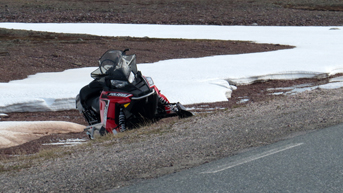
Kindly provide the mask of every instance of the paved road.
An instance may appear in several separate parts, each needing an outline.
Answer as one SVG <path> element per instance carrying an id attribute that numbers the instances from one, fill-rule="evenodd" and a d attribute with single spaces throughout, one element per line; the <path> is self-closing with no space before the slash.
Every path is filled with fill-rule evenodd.
<path id="1" fill-rule="evenodd" d="M 287 140 L 263 147 L 253 149 L 235 156 L 226 158 L 191 169 L 156 179 L 145 181 L 136 185 L 120 189 L 115 192 L 150 192 L 148 193 L 156 192 L 160 193 L 165 192 L 173 193 L 178 192 L 260 192 L 343 192 L 343 125 L 336 126 L 313 132 Z"/>

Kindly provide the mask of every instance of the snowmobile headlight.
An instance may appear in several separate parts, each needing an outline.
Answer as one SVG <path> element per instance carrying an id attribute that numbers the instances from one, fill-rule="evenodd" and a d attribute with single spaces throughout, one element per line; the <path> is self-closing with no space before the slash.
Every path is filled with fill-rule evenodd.
<path id="1" fill-rule="evenodd" d="M 152 78 L 150 77 L 145 77 L 149 85 L 152 86 L 154 85 L 154 82 Z"/>
<path id="2" fill-rule="evenodd" d="M 131 70 L 128 80 L 129 83 L 133 83 L 133 82 L 135 78 L 135 76 L 133 72 Z"/>
<path id="3" fill-rule="evenodd" d="M 122 88 L 126 86 L 127 84 L 128 86 L 128 82 L 126 81 L 114 80 L 112 80 L 110 81 L 112 86 L 116 88 Z"/>

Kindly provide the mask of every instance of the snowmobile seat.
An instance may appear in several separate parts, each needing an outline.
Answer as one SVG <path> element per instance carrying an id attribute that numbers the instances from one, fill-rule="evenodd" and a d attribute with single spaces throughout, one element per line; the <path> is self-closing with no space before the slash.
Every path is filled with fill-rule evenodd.
<path id="1" fill-rule="evenodd" d="M 103 83 L 100 82 L 102 81 L 94 80 L 89 84 L 85 86 L 80 90 L 80 95 L 79 93 L 81 103 L 84 108 L 86 109 L 90 109 L 91 108 L 97 112 L 99 111 L 99 103 L 98 99 L 101 93 L 104 88 Z"/>

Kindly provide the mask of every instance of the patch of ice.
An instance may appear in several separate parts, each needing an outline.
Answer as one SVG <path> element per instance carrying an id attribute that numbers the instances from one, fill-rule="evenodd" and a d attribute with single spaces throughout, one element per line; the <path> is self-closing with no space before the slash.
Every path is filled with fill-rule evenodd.
<path id="1" fill-rule="evenodd" d="M 249 99 L 242 99 L 236 103 L 239 103 L 237 104 L 245 103 L 249 101 Z"/>
<path id="2" fill-rule="evenodd" d="M 332 78 L 328 81 L 331 82 L 343 82 L 343 76 L 339 76 L 339 77 Z"/>
<path id="3" fill-rule="evenodd" d="M 298 84 L 300 85 L 295 85 L 290 87 L 286 87 L 272 88 L 268 88 L 267 91 L 278 90 L 292 90 L 296 88 L 298 88 L 309 87 L 313 85 L 311 84 Z"/>
<path id="4" fill-rule="evenodd" d="M 343 82 L 331 82 L 333 83 L 323 84 L 325 85 L 320 85 L 319 88 L 324 89 L 335 89 L 343 87 Z"/>
<path id="5" fill-rule="evenodd" d="M 276 93 L 272 93 L 272 95 L 281 95 L 285 93 L 283 92 L 274 92 Z"/>
<path id="6" fill-rule="evenodd" d="M 81 144 L 87 141 L 86 139 L 80 139 L 76 138 L 78 139 L 71 139 L 63 140 L 59 140 L 59 142 L 51 143 L 45 143 L 41 145 L 51 145 L 66 146 L 73 146 Z"/>
<path id="7" fill-rule="evenodd" d="M 323 77 L 327 77 L 327 73 L 313 72 L 308 71 L 308 72 L 303 71 L 301 72 L 289 72 L 273 74 L 268 74 L 257 76 L 244 77 L 240 78 L 236 78 L 226 79 L 229 83 L 230 84 L 238 86 L 241 85 L 246 85 L 251 84 L 255 82 L 270 80 L 293 80 L 301 78 L 312 78 L 321 76 Z"/>

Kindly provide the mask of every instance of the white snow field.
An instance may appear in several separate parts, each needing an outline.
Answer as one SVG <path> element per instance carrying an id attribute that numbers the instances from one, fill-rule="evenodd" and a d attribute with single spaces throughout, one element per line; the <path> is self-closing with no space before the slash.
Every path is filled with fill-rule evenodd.
<path id="1" fill-rule="evenodd" d="M 0 23 L 1 28 L 70 33 L 87 34 L 103 36 L 126 36 L 137 37 L 191 39 L 236 40 L 288 45 L 295 46 L 295 48 L 283 50 L 259 53 L 213 56 L 200 58 L 178 59 L 166 60 L 148 64 L 138 64 L 138 69 L 142 71 L 143 75 L 151 76 L 162 93 L 166 95 L 171 102 L 180 102 L 184 104 L 191 104 L 195 103 L 225 101 L 236 87 L 229 85 L 228 80 L 237 84 L 249 84 L 255 80 L 274 79 L 293 79 L 318 76 L 324 74 L 332 75 L 343 72 L 343 26 L 317 27 L 285 27 L 263 26 L 213 26 L 191 25 L 159 25 L 137 24 L 117 24 L 53 23 Z M 9 83 L 0 83 L 0 113 L 30 111 L 66 110 L 75 108 L 74 98 L 82 87 L 91 81 L 90 73 L 97 67 L 68 70 L 56 73 L 40 73 L 21 80 L 10 81 Z M 333 88 L 342 87 L 343 83 L 339 81 L 321 87 L 325 88 Z M 135 48 L 131 48 L 133 53 Z M 0 122 L 1 126 L 5 122 Z"/>

